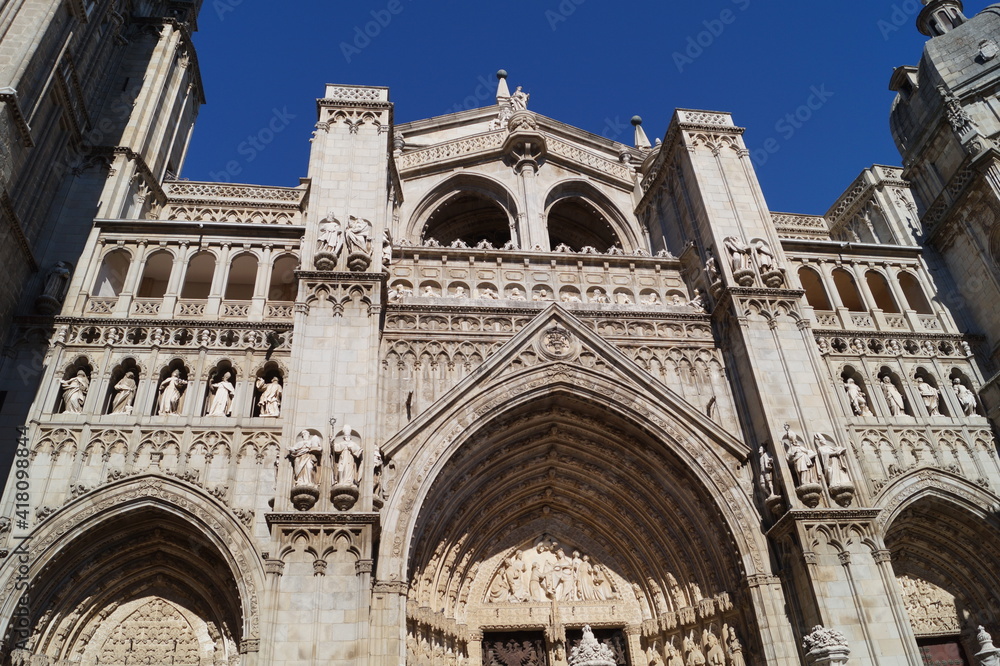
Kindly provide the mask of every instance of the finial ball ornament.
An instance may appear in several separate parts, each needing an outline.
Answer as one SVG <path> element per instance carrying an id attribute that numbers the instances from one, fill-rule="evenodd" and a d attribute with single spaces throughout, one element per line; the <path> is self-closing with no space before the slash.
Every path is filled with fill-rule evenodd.
<path id="1" fill-rule="evenodd" d="M 637 115 L 636 115 L 631 118 L 631 124 L 634 126 L 638 126 L 642 124 L 642 120 L 641 116 Z"/>
<path id="2" fill-rule="evenodd" d="M 497 71 L 496 76 L 499 80 L 506 79 L 508 75 L 507 71 L 503 69 L 501 69 Z"/>

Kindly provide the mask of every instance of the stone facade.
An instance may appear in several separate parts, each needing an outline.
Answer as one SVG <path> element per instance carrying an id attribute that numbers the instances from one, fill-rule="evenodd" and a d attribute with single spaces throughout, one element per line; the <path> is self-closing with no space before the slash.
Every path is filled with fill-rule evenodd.
<path id="1" fill-rule="evenodd" d="M 677 109 L 663 140 L 651 146 L 637 118 L 634 147 L 611 142 L 532 112 L 529 97 L 499 74 L 497 105 L 398 125 L 386 88 L 330 84 L 320 100 L 307 177 L 295 188 L 178 181 L 167 176 L 183 151 L 200 96 L 188 39 L 197 5 L 83 3 L 80 25 L 109 18 L 136 52 L 116 68 L 146 73 L 117 147 L 88 149 L 99 158 L 102 207 L 51 243 L 50 265 L 20 300 L 0 381 L 11 395 L 2 418 L 24 426 L 0 509 L 0 664 L 472 665 L 649 664 L 677 665 L 994 663 L 1000 582 L 1000 462 L 993 433 L 998 414 L 996 317 L 1000 196 L 997 166 L 995 6 L 968 20 L 954 0 L 933 0 L 918 20 L 931 39 L 920 67 L 897 70 L 893 126 L 907 166 L 866 168 L 823 217 L 776 213 L 767 207 L 739 128 L 727 113 Z M 5 136 L 48 142 L 8 97 Z M 41 20 L 30 1 L 2 20 Z M 67 202 L 52 217 L 83 214 Z"/>

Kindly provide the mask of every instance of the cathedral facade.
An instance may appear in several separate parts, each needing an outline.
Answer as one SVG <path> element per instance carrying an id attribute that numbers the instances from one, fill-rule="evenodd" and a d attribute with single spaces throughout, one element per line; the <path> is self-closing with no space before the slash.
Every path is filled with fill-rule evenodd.
<path id="1" fill-rule="evenodd" d="M 929 39 L 920 65 L 896 69 L 891 127 L 906 166 L 867 167 L 823 216 L 771 212 L 736 121 L 728 113 L 677 109 L 664 136 L 651 144 L 636 117 L 634 146 L 619 144 L 533 112 L 529 95 L 499 71 L 496 105 L 397 124 L 388 88 L 329 84 L 319 100 L 307 174 L 295 188 L 177 180 L 202 93 L 191 34 L 200 3 L 24 0 L 1 9 L 2 203 L 8 270 L 27 276 L 23 291 L 0 293 L 0 323 L 9 328 L 0 378 L 11 468 L 0 507 L 0 663 L 21 666 L 168 664 L 214 665 L 721 666 L 995 664 L 1000 656 L 989 635 L 1000 635 L 1000 465 L 994 432 L 1000 412 L 1000 45 L 1000 5 L 966 18 L 959 0 L 927 0 L 917 23 Z"/>

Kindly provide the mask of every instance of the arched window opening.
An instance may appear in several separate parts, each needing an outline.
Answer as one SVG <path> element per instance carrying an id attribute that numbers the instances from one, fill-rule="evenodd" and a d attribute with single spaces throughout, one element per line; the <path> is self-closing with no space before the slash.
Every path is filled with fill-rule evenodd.
<path id="1" fill-rule="evenodd" d="M 904 272 L 899 274 L 899 283 L 902 290 L 907 301 L 909 308 L 915 311 L 919 314 L 933 314 L 932 308 L 925 294 L 916 277 L 909 273 Z"/>
<path id="2" fill-rule="evenodd" d="M 252 299 L 254 293 L 258 264 L 257 258 L 253 254 L 243 253 L 231 261 L 228 277 L 225 298 L 229 300 L 247 301 Z"/>
<path id="3" fill-rule="evenodd" d="M 434 239 L 444 246 L 448 246 L 458 239 L 471 248 L 485 241 L 495 248 L 501 248 L 511 240 L 510 220 L 506 211 L 495 201 L 478 193 L 465 191 L 458 194 L 449 200 L 432 213 L 425 224 L 422 239 Z"/>
<path id="4" fill-rule="evenodd" d="M 848 310 L 856 312 L 863 312 L 867 311 L 867 307 L 865 306 L 860 293 L 853 277 L 848 271 L 838 268 L 833 271 L 834 282 L 840 296 L 842 302 Z"/>
<path id="5" fill-rule="evenodd" d="M 92 295 L 96 297 L 117 297 L 123 289 L 125 280 L 131 261 L 130 254 L 125 250 L 115 250 L 104 257 L 93 288 Z"/>
<path id="6" fill-rule="evenodd" d="M 297 282 L 294 272 L 298 264 L 298 258 L 292 255 L 283 255 L 274 261 L 271 274 L 268 295 L 268 300 L 283 302 L 293 302 L 297 295 Z"/>
<path id="7" fill-rule="evenodd" d="M 621 244 L 611 225 L 600 211 L 586 200 L 578 198 L 568 198 L 556 202 L 549 210 L 547 219 L 550 248 L 554 250 L 561 245 L 568 246 L 573 252 L 579 252 L 585 247 L 593 247 L 599 252 L 603 253 L 616 246 L 620 248 Z"/>
<path id="8" fill-rule="evenodd" d="M 102 413 L 110 415 L 132 415 L 140 375 L 136 360 L 132 358 L 126 358 L 112 370 L 106 394 L 104 398 Z"/>
<path id="9" fill-rule="evenodd" d="M 154 253 L 147 258 L 136 297 L 155 299 L 163 298 L 167 289 L 173 265 L 173 255 L 165 249 Z"/>
<path id="10" fill-rule="evenodd" d="M 871 270 L 866 273 L 866 281 L 875 301 L 876 306 L 884 312 L 894 314 L 899 313 L 899 309 L 893 296 L 887 280 L 883 274 L 877 271 Z"/>
<path id="11" fill-rule="evenodd" d="M 216 264 L 215 256 L 211 253 L 206 251 L 196 255 L 189 261 L 180 298 L 189 299 L 207 299 L 210 293 Z"/>
<path id="12" fill-rule="evenodd" d="M 80 414 L 84 413 L 94 369 L 86 357 L 80 356 L 64 370 L 62 377 L 59 381 L 60 387 L 53 412 L 57 414 Z"/>
<path id="13" fill-rule="evenodd" d="M 808 304 L 816 310 L 827 311 L 833 310 L 832 306 L 821 277 L 816 271 L 805 267 L 801 267 L 798 272 L 799 279 L 806 293 L 806 297 Z"/>

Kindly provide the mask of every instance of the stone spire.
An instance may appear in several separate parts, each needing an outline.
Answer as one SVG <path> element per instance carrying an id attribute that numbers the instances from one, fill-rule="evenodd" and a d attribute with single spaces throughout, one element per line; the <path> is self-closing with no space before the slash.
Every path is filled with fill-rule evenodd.
<path id="1" fill-rule="evenodd" d="M 921 0 L 925 6 L 918 16 L 917 23 L 918 30 L 923 34 L 933 38 L 947 33 L 961 25 L 966 21 L 962 0 Z"/>
<path id="2" fill-rule="evenodd" d="M 631 124 L 635 127 L 634 144 L 636 148 L 645 149 L 650 149 L 651 145 L 644 131 L 641 126 L 642 124 L 642 118 L 636 114 L 631 120 Z"/>
<path id="3" fill-rule="evenodd" d="M 510 93 L 506 80 L 508 73 L 502 69 L 497 72 L 498 84 L 497 94 L 496 95 L 497 103 L 503 105 L 510 97 Z"/>

